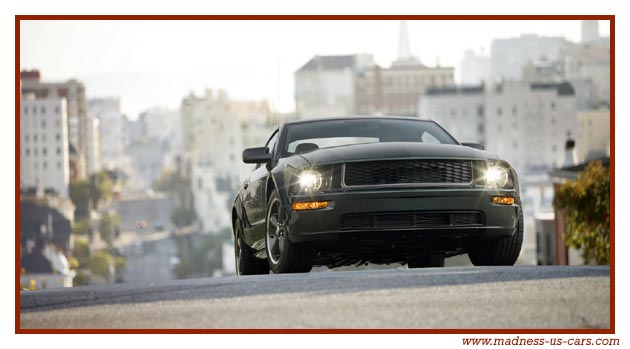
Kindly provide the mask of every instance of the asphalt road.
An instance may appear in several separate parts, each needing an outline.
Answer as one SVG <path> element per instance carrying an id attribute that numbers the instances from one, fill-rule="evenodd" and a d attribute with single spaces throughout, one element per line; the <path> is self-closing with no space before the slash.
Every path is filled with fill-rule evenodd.
<path id="1" fill-rule="evenodd" d="M 391 269 L 335 272 L 331 271 L 306 274 L 274 275 L 183 280 L 149 285 L 122 285 L 22 292 L 20 296 L 20 328 L 555 328 L 610 328 L 610 289 L 609 268 L 592 266 L 556 267 L 462 267 L 421 269 Z"/>

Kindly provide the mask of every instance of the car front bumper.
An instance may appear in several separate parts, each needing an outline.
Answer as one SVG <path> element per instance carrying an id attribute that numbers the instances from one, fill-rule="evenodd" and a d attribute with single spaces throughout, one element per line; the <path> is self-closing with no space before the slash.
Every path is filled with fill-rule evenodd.
<path id="1" fill-rule="evenodd" d="M 435 238 L 469 238 L 484 239 L 513 236 L 518 223 L 520 204 L 517 191 L 511 190 L 493 190 L 478 188 L 458 188 L 454 189 L 434 188 L 417 188 L 409 189 L 368 190 L 339 192 L 316 195 L 291 196 L 289 203 L 311 201 L 329 201 L 328 208 L 308 211 L 290 211 L 287 227 L 289 238 L 294 242 L 316 241 L 335 242 L 343 236 L 351 236 L 355 239 L 359 239 L 363 236 L 371 239 L 375 236 L 385 238 L 398 234 L 412 234 L 419 237 L 428 236 Z M 433 213 L 431 212 L 479 212 L 482 218 L 480 224 L 463 226 L 444 224 L 432 226 L 396 226 L 361 228 L 342 227 L 342 220 L 346 215 L 378 214 Z M 514 205 L 498 205 L 492 203 L 492 196 L 510 196 L 516 199 Z"/>

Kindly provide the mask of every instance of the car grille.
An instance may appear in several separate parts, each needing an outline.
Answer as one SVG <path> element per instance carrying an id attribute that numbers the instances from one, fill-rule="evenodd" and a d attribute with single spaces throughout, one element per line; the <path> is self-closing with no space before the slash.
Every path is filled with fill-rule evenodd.
<path id="1" fill-rule="evenodd" d="M 471 161 L 461 160 L 393 160 L 389 161 L 381 161 L 346 163 L 345 165 L 344 182 L 346 186 L 385 185 L 408 184 L 464 184 L 471 183 L 472 179 L 472 166 Z"/>
<path id="2" fill-rule="evenodd" d="M 368 229 L 391 228 L 422 228 L 458 226 L 478 226 L 483 224 L 481 212 L 407 212 L 403 213 L 364 214 L 346 215 L 342 217 L 340 229 Z"/>

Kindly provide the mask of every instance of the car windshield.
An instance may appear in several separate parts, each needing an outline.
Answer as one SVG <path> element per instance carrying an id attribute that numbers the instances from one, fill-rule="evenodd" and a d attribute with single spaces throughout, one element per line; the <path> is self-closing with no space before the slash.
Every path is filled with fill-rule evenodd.
<path id="1" fill-rule="evenodd" d="M 292 124 L 287 125 L 287 132 L 282 148 L 282 157 L 285 157 L 318 149 L 369 143 L 390 142 L 403 142 L 449 144 L 458 144 L 451 136 L 435 123 L 430 121 L 395 119 L 351 119 L 347 120 L 326 120 Z"/>

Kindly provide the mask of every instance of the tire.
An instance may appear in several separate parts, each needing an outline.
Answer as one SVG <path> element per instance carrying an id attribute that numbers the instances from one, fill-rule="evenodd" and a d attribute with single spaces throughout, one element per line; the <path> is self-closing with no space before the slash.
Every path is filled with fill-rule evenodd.
<path id="1" fill-rule="evenodd" d="M 266 224 L 266 245 L 269 269 L 275 274 L 284 273 L 305 273 L 310 271 L 313 266 L 315 257 L 317 252 L 312 244 L 306 243 L 292 243 L 288 237 L 287 233 L 284 227 L 284 218 L 279 217 L 281 211 L 281 201 L 275 188 L 269 198 L 268 202 Z"/>
<path id="2" fill-rule="evenodd" d="M 234 244 L 235 252 L 235 259 L 236 273 L 238 276 L 243 275 L 250 275 L 269 274 L 269 267 L 266 260 L 257 258 L 254 255 L 253 251 L 244 241 L 242 236 L 243 234 L 242 222 L 237 218 L 234 224 L 234 236 L 235 240 Z"/>
<path id="3" fill-rule="evenodd" d="M 471 248 L 468 252 L 469 258 L 473 265 L 478 266 L 510 266 L 514 265 L 519 256 L 523 240 L 523 216 L 521 211 L 519 215 L 517 227 L 514 235 L 510 237 L 496 240 L 492 240 Z"/>
<path id="4" fill-rule="evenodd" d="M 407 265 L 409 269 L 416 268 L 440 267 L 444 267 L 445 262 L 445 258 L 441 257 L 418 257 L 409 261 Z"/>

